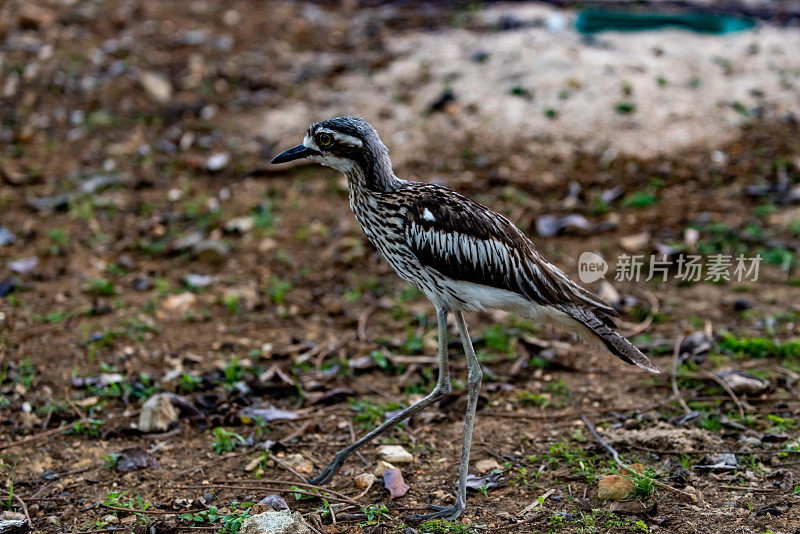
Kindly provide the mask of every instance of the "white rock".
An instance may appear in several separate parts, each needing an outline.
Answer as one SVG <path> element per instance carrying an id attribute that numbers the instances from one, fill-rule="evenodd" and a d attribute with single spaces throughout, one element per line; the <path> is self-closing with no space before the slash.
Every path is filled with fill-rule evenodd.
<path id="1" fill-rule="evenodd" d="M 627 251 L 632 252 L 636 252 L 644 249 L 649 245 L 651 237 L 649 232 L 645 232 L 647 231 L 623 237 L 620 240 L 620 246 Z"/>
<path id="2" fill-rule="evenodd" d="M 163 301 L 162 305 L 162 309 L 167 312 L 177 315 L 183 315 L 193 307 L 197 300 L 197 298 L 193 293 L 187 292 L 170 296 Z"/>
<path id="3" fill-rule="evenodd" d="M 379 460 L 376 465 L 376 467 L 373 473 L 377 477 L 382 477 L 385 470 L 388 469 L 393 469 L 395 468 L 392 464 L 382 460 Z"/>
<path id="4" fill-rule="evenodd" d="M 169 428 L 170 424 L 178 420 L 178 413 L 171 401 L 171 395 L 168 393 L 158 393 L 151 397 L 143 404 L 139 419 L 138 427 L 140 431 L 145 432 L 165 431 Z"/>
<path id="5" fill-rule="evenodd" d="M 400 464 L 405 463 L 411 463 L 414 459 L 412 454 L 404 449 L 402 446 L 396 445 L 386 445 L 379 447 L 378 452 L 381 458 L 387 462 Z"/>
<path id="6" fill-rule="evenodd" d="M 173 93 L 173 89 L 169 80 L 162 75 L 151 71 L 143 71 L 139 77 L 139 81 L 148 96 L 155 101 L 161 104 L 165 104 L 169 102 Z"/>
<path id="7" fill-rule="evenodd" d="M 372 486 L 376 480 L 376 476 L 371 473 L 364 473 L 355 477 L 355 484 L 359 489 L 363 489 L 368 488 Z"/>
<path id="8" fill-rule="evenodd" d="M 237 217 L 230 220 L 225 224 L 226 231 L 231 232 L 238 232 L 243 234 L 248 232 L 252 230 L 254 226 L 254 221 L 252 216 L 244 216 L 242 217 Z"/>
<path id="9" fill-rule="evenodd" d="M 305 520 L 299 512 L 291 512 L 288 510 L 280 511 L 269 511 L 246 518 L 243 522 L 241 527 L 240 534 L 310 534 L 311 530 Z"/>
<path id="10" fill-rule="evenodd" d="M 206 163 L 206 168 L 210 171 L 218 171 L 222 169 L 227 166 L 230 161 L 230 154 L 225 152 L 212 154 L 209 158 Z"/>

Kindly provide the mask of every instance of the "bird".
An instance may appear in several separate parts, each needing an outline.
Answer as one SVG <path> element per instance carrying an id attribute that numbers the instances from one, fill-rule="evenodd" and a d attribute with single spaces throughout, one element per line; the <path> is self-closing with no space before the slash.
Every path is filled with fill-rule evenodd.
<path id="1" fill-rule="evenodd" d="M 270 163 L 278 164 L 304 158 L 342 172 L 347 179 L 350 207 L 367 238 L 401 277 L 419 289 L 435 307 L 438 321 L 438 380 L 429 394 L 335 454 L 330 463 L 310 483 L 320 485 L 329 482 L 345 461 L 360 448 L 385 432 L 451 393 L 447 332 L 448 316 L 453 314 L 468 366 L 467 399 L 455 504 L 446 507 L 429 505 L 433 513 L 412 515 L 411 522 L 437 518 L 455 519 L 465 511 L 470 450 L 482 372 L 473 348 L 463 314 L 489 308 L 505 310 L 533 320 L 562 327 L 592 345 L 606 349 L 624 361 L 655 373 L 659 372 L 646 356 L 615 330 L 614 318 L 619 314 L 611 305 L 572 281 L 538 252 L 529 238 L 504 216 L 444 186 L 398 178 L 394 172 L 388 150 L 373 127 L 363 118 L 344 116 L 317 122 L 308 127 L 302 143 L 275 156 Z"/>

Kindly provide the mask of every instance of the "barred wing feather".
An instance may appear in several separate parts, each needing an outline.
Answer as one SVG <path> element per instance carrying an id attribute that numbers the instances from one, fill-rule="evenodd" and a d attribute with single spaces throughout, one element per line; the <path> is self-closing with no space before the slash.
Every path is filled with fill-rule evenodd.
<path id="1" fill-rule="evenodd" d="M 613 307 L 571 281 L 556 267 L 545 260 L 535 249 L 530 240 L 507 219 L 486 207 L 446 188 L 428 190 L 409 206 L 406 222 L 406 239 L 413 252 L 422 263 L 453 279 L 471 282 L 514 292 L 540 305 L 573 304 L 588 308 L 613 325 L 608 318 L 618 315 Z"/>

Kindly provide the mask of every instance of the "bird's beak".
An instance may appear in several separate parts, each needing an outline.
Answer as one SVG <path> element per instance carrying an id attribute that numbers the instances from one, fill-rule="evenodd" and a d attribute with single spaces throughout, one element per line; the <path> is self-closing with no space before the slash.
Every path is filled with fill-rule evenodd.
<path id="1" fill-rule="evenodd" d="M 318 153 L 316 150 L 301 144 L 283 152 L 274 157 L 271 161 L 272 164 L 277 164 L 291 161 L 302 158 L 305 158 Z"/>

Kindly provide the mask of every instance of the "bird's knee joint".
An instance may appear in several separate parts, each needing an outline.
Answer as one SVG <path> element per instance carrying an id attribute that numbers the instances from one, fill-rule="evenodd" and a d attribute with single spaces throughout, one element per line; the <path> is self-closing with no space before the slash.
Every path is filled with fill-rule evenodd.
<path id="1" fill-rule="evenodd" d="M 437 398 L 442 398 L 445 396 L 450 394 L 452 390 L 452 385 L 448 382 L 437 387 L 435 393 Z"/>
<path id="2" fill-rule="evenodd" d="M 468 385 L 471 387 L 480 387 L 482 380 L 483 372 L 479 369 L 473 372 L 471 371 L 468 376 Z"/>

